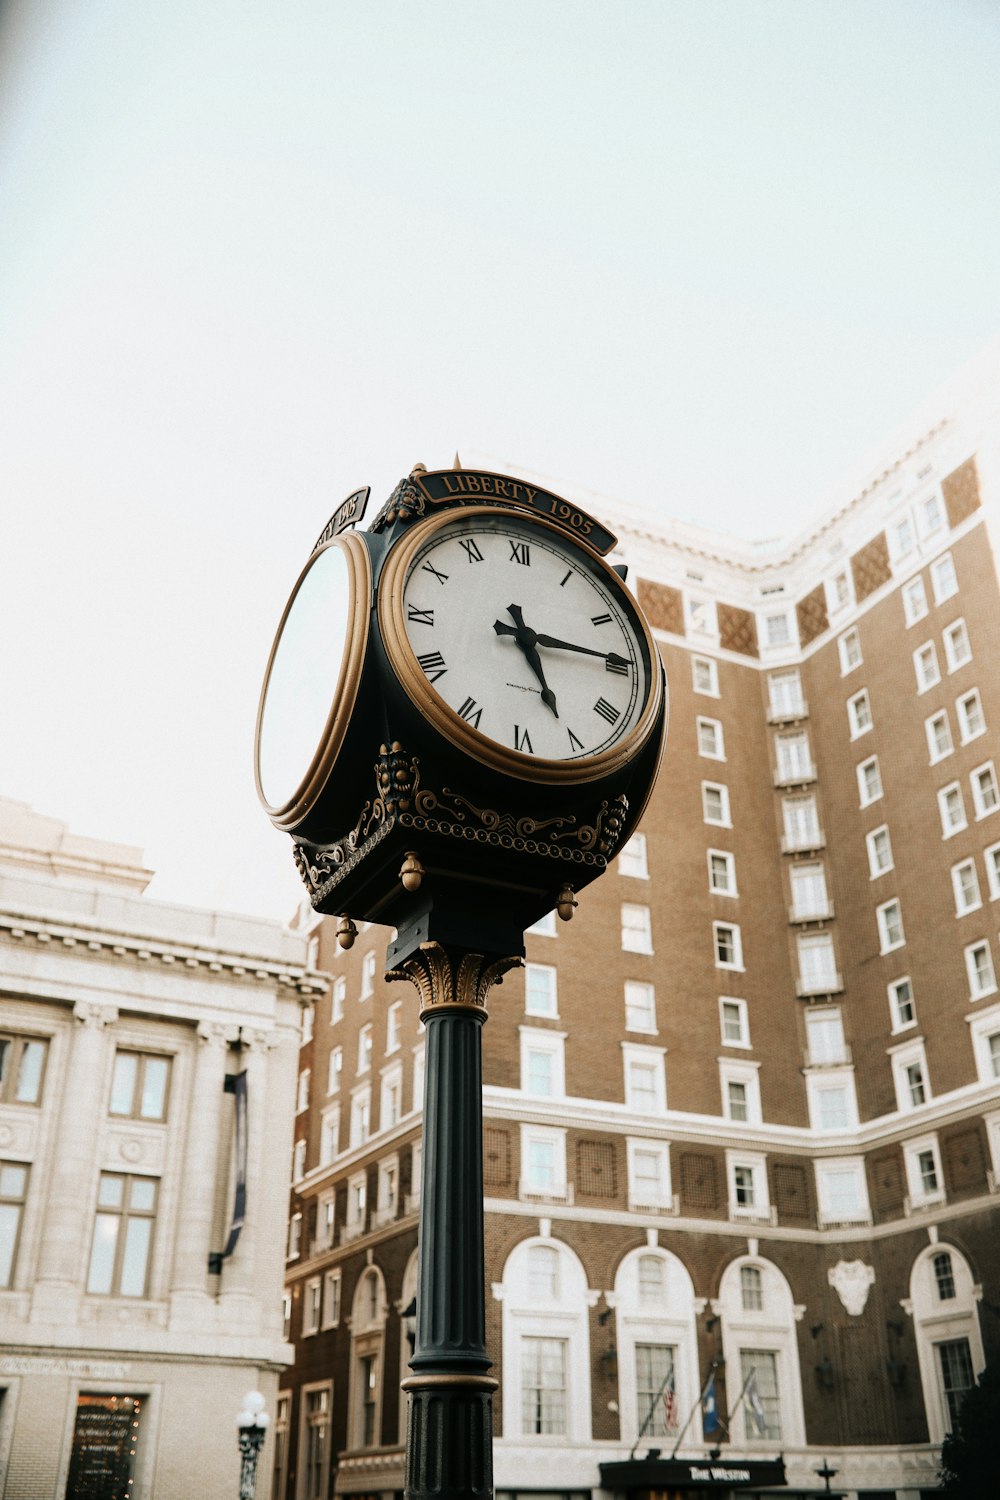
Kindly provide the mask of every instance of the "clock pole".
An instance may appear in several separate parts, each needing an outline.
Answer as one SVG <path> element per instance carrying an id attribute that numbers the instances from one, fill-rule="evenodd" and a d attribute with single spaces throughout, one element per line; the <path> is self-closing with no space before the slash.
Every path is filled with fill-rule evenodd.
<path id="1" fill-rule="evenodd" d="M 492 1500 L 492 1395 L 497 1386 L 485 1345 L 481 1040 L 489 989 L 522 960 L 517 956 L 491 957 L 449 944 L 425 942 L 385 976 L 389 980 L 409 980 L 417 987 L 426 1035 L 426 1054 L 416 1338 L 410 1377 L 402 1383 L 409 1397 L 405 1469 L 405 1500 Z"/>

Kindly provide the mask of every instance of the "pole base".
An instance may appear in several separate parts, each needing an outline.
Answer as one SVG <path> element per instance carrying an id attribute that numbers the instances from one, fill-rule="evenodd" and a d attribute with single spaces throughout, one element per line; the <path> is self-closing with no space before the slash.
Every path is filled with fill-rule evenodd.
<path id="1" fill-rule="evenodd" d="M 493 1500 L 492 1447 L 492 1395 L 499 1383 L 491 1377 L 462 1374 L 431 1374 L 411 1377 L 401 1382 L 409 1397 L 404 1500 Z"/>

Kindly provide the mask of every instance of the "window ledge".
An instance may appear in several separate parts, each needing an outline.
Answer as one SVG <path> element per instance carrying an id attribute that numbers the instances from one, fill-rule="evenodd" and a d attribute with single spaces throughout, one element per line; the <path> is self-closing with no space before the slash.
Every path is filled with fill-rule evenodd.
<path id="1" fill-rule="evenodd" d="M 741 1222 L 749 1222 L 763 1224 L 776 1227 L 778 1222 L 777 1209 L 773 1206 L 757 1208 L 737 1205 L 730 1202 L 728 1209 L 730 1219 Z"/>
<path id="2" fill-rule="evenodd" d="M 771 725 L 795 722 L 809 717 L 808 701 L 803 700 L 797 706 L 786 708 L 769 708 L 766 721 Z"/>
<path id="3" fill-rule="evenodd" d="M 826 921 L 834 917 L 834 905 L 831 899 L 824 903 L 818 904 L 811 910 L 799 909 L 791 905 L 788 909 L 788 920 L 790 924 Z"/>
<path id="4" fill-rule="evenodd" d="M 806 998 L 842 992 L 844 987 L 842 976 L 839 971 L 816 979 L 803 979 L 800 975 L 796 982 L 796 993 L 799 998 Z"/>
<path id="5" fill-rule="evenodd" d="M 785 787 L 803 785 L 813 782 L 817 779 L 817 773 L 815 765 L 811 763 L 808 766 L 798 771 L 786 771 L 776 768 L 773 774 L 774 786 L 779 787 Z"/>
<path id="6" fill-rule="evenodd" d="M 783 853 L 813 852 L 825 848 L 825 835 L 822 829 L 817 829 L 814 834 L 807 835 L 803 834 L 781 835 L 781 848 Z"/>
<path id="7" fill-rule="evenodd" d="M 909 1217 L 945 1204 L 947 1195 L 943 1189 L 932 1194 L 922 1195 L 918 1197 L 904 1196 L 904 1216 Z"/>
<path id="8" fill-rule="evenodd" d="M 664 1216 L 680 1216 L 680 1205 L 679 1194 L 673 1194 L 668 1202 L 643 1202 L 629 1197 L 628 1207 L 631 1212 Z"/>
<path id="9" fill-rule="evenodd" d="M 543 1189 L 521 1180 L 518 1186 L 518 1196 L 521 1201 L 543 1203 L 559 1203 L 572 1204 L 574 1200 L 573 1184 L 567 1184 L 562 1187 L 555 1187 Z"/>

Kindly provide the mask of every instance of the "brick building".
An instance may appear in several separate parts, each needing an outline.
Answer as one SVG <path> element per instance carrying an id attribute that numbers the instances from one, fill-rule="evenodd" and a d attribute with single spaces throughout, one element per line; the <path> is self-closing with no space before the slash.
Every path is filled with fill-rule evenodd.
<path id="1" fill-rule="evenodd" d="M 938 1448 L 963 1393 L 1000 1346 L 1000 990 L 1000 675 L 995 664 L 1000 612 L 995 546 L 1000 479 L 1000 371 L 983 364 L 897 437 L 814 524 L 788 542 L 755 546 L 608 502 L 604 508 L 664 656 L 671 701 L 669 740 L 657 789 L 635 837 L 565 925 L 550 918 L 527 935 L 527 964 L 493 992 L 484 1036 L 487 1316 L 499 1391 L 495 1404 L 497 1494 L 579 1498 L 609 1494 L 600 1469 L 654 1449 L 704 1463 L 713 1441 L 728 1461 L 784 1457 L 790 1493 L 819 1493 L 822 1460 L 837 1470 L 836 1487 L 857 1500 L 912 1500 L 935 1487 Z M 402 1489 L 403 1375 L 415 1288 L 422 1056 L 414 993 L 381 979 L 386 932 L 364 929 L 351 953 L 338 953 L 329 922 L 319 928 L 320 966 L 335 976 L 301 1056 L 285 1306 L 297 1355 L 281 1394 L 275 1497 L 392 1496 Z M 699 1396 L 714 1360 L 718 1410 L 731 1420 L 717 1439 L 703 1431 Z M 613 1480 L 617 1493 L 668 1494 L 639 1463 Z M 695 1477 L 668 1493 L 692 1496 L 711 1485 Z M 672 1389 L 676 1432 L 659 1394 Z"/>

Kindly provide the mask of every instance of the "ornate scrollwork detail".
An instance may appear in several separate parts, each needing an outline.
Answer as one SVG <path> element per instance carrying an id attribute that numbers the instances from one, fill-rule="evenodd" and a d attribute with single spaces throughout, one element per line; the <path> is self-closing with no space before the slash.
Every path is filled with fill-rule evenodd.
<path id="1" fill-rule="evenodd" d="M 293 860 L 300 877 L 311 895 L 316 894 L 321 886 L 343 861 L 344 856 L 342 844 L 337 844 L 325 849 L 318 849 L 293 839 Z"/>
<path id="2" fill-rule="evenodd" d="M 490 831 L 527 838 L 544 829 L 575 825 L 576 819 L 572 817 L 556 817 L 540 820 L 525 816 L 519 817 L 510 812 L 478 807 L 463 795 L 447 787 L 442 787 L 440 796 L 428 790 L 420 792 L 415 797 L 416 811 L 425 817 L 440 810 L 464 824 L 468 813 L 477 819 L 482 827 Z M 441 799 L 450 799 L 450 806 Z"/>
<path id="3" fill-rule="evenodd" d="M 436 1011 L 468 1010 L 485 1017 L 487 998 L 492 986 L 500 983 L 508 971 L 523 964 L 519 956 L 509 956 L 488 960 L 483 954 L 450 950 L 435 941 L 424 944 L 397 968 L 385 972 L 386 981 L 410 981 L 418 990 L 421 1019 Z"/>
<path id="4" fill-rule="evenodd" d="M 409 476 L 400 481 L 371 525 L 371 531 L 379 533 L 397 521 L 408 523 L 424 515 L 426 508 L 426 499 Z"/>
<path id="5" fill-rule="evenodd" d="M 628 801 L 623 793 L 610 802 L 604 799 L 592 825 L 585 825 L 576 830 L 575 837 L 583 849 L 592 849 L 606 859 L 611 857 L 619 842 L 624 828 L 628 809 Z M 554 837 L 559 840 L 567 835 L 557 833 Z"/>
<path id="6" fill-rule="evenodd" d="M 362 837 L 367 838 L 372 829 L 395 814 L 408 811 L 419 787 L 419 757 L 409 757 L 400 742 L 392 741 L 390 747 L 383 743 L 375 767 L 377 795 L 372 803 L 366 803 L 359 825 L 364 821 L 370 807 L 370 814 L 365 822 Z M 356 839 L 352 847 L 358 846 Z"/>

